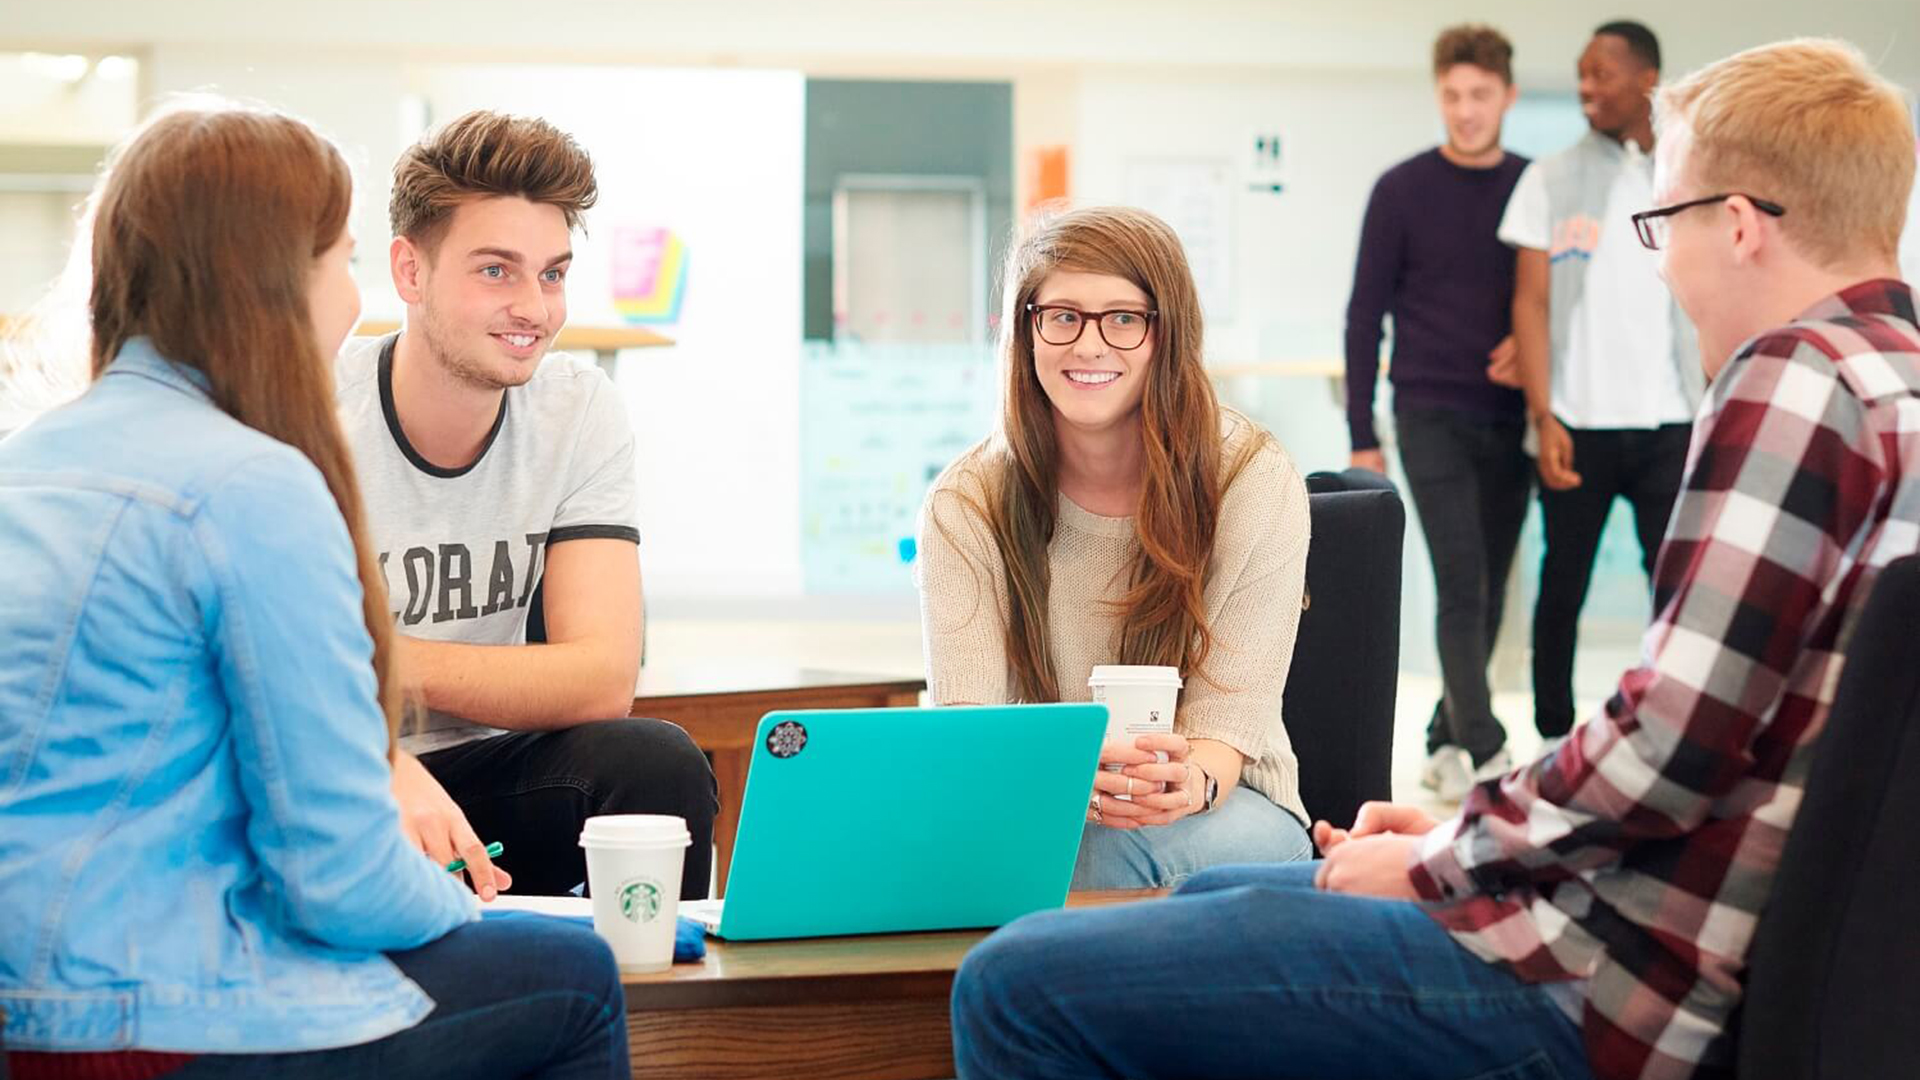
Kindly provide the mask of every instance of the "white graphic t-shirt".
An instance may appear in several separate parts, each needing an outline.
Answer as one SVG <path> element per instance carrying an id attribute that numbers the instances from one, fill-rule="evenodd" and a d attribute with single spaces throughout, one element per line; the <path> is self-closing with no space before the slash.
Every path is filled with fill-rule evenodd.
<path id="1" fill-rule="evenodd" d="M 1597 243 L 1590 251 L 1583 292 L 1572 316 L 1566 346 L 1569 355 L 1556 358 L 1550 405 L 1555 415 L 1569 427 L 1588 429 L 1648 429 L 1691 422 L 1694 410 L 1673 360 L 1672 298 L 1658 271 L 1658 254 L 1641 246 L 1631 222 L 1631 214 L 1653 207 L 1652 158 L 1629 139 L 1623 143 L 1624 160 L 1608 191 L 1606 209 L 1596 227 Z M 1523 173 L 1510 198 L 1497 235 L 1510 246 L 1554 252 L 1553 229 L 1545 169 L 1535 162 Z"/>
<path id="2" fill-rule="evenodd" d="M 433 641 L 491 645 L 522 644 L 549 546 L 573 539 L 612 538 L 638 542 L 632 430 L 616 388 L 597 366 L 562 353 L 548 354 L 527 384 L 507 390 L 494 428 L 476 461 L 461 469 L 442 469 L 426 461 L 408 444 L 392 399 L 391 364 L 397 335 L 347 340 L 335 363 L 339 414 L 358 467 L 370 535 L 386 578 L 390 607 L 400 633 Z M 402 746 L 417 754 L 499 734 L 499 730 L 435 712 Z"/>

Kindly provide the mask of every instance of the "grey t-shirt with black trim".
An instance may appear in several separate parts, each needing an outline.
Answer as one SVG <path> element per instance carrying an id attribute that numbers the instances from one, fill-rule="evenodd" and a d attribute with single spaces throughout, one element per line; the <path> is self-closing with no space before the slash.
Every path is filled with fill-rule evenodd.
<path id="1" fill-rule="evenodd" d="M 338 411 L 357 464 L 372 542 L 386 577 L 390 606 L 400 632 L 431 641 L 504 646 L 525 642 L 529 607 L 551 545 L 573 539 L 612 538 L 638 542 L 633 433 L 616 388 L 595 364 L 558 352 L 546 356 L 528 383 L 506 390 L 501 411 L 477 460 L 462 469 L 442 469 L 429 463 L 407 442 L 393 405 L 390 373 L 396 335 L 348 339 L 336 360 Z M 436 712 L 401 744 L 416 755 L 499 734 L 499 730 Z"/>

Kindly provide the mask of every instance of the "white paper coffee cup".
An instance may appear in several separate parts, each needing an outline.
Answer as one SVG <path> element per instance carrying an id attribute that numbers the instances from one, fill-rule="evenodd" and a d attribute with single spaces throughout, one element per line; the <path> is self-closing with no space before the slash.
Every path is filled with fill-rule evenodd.
<path id="1" fill-rule="evenodd" d="M 666 971 L 672 964 L 678 902 L 686 849 L 692 840 L 683 817 L 663 815 L 604 815 L 587 818 L 579 842 L 585 850 L 594 928 L 611 945 L 621 972 L 640 973 Z"/>
<path id="2" fill-rule="evenodd" d="M 1110 716 L 1104 741 L 1131 743 L 1137 736 L 1172 732 L 1178 697 L 1183 681 L 1178 669 L 1170 666 L 1133 665 L 1101 665 L 1093 668 L 1088 682 L 1093 702 L 1107 704 Z M 1110 771 L 1121 767 L 1108 764 Z M 1114 795 L 1124 800 L 1126 795 Z"/>

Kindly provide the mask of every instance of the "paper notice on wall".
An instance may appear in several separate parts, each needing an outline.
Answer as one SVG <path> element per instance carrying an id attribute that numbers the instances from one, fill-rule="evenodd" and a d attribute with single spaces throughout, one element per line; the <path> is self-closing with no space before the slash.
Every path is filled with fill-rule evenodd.
<path id="1" fill-rule="evenodd" d="M 1158 215 L 1175 230 L 1184 245 L 1207 322 L 1228 323 L 1233 319 L 1233 291 L 1231 234 L 1232 166 L 1226 159 L 1141 157 L 1129 160 L 1125 170 L 1127 203 Z"/>

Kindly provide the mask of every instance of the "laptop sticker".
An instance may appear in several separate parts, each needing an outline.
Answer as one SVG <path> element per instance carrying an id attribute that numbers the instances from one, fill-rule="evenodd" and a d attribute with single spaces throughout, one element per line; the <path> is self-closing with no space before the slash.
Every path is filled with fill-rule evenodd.
<path id="1" fill-rule="evenodd" d="M 767 747 L 775 757 L 784 759 L 794 757 L 804 749 L 807 741 L 807 732 L 802 724 L 792 721 L 784 721 L 774 727 L 767 736 Z"/>

